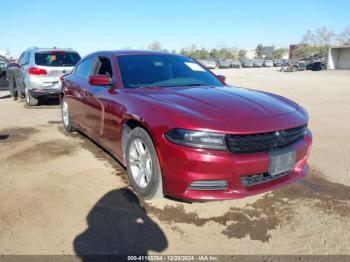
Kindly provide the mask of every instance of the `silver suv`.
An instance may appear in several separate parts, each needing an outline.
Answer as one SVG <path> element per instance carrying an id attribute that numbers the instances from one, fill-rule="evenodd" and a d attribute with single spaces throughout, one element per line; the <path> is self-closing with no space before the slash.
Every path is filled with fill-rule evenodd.
<path id="1" fill-rule="evenodd" d="M 81 58 L 79 54 L 71 49 L 45 48 L 38 48 L 30 48 L 23 52 L 18 60 L 20 65 L 20 81 L 22 81 L 27 104 L 31 106 L 37 105 L 40 98 L 45 97 L 58 95 L 60 93 L 59 80 L 60 76 L 71 72 L 76 64 Z"/>

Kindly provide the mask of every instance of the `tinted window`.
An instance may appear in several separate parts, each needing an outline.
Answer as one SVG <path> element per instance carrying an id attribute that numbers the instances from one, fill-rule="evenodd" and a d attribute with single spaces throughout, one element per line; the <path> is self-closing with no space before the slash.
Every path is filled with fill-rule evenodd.
<path id="1" fill-rule="evenodd" d="M 58 67 L 63 66 L 75 66 L 80 59 L 81 59 L 78 53 L 74 52 L 57 51 L 54 51 L 50 52 L 39 52 L 35 53 L 35 65 L 50 66 Z"/>
<path id="2" fill-rule="evenodd" d="M 81 62 L 75 71 L 75 74 L 80 77 L 86 79 L 88 79 L 89 76 L 94 62 L 94 60 L 93 58 L 89 58 Z"/>
<path id="3" fill-rule="evenodd" d="M 150 55 L 133 55 L 119 56 L 118 61 L 124 87 L 127 88 L 133 88 L 153 86 L 163 87 L 209 85 L 212 86 L 222 86 L 221 82 L 204 68 L 192 59 L 191 58 L 174 55 Z"/>

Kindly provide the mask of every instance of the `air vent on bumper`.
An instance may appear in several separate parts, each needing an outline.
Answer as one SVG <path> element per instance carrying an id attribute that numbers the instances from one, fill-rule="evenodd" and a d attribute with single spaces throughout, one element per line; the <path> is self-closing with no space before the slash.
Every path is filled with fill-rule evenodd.
<path id="1" fill-rule="evenodd" d="M 228 187 L 228 182 L 224 180 L 202 180 L 200 181 L 196 181 L 191 184 L 189 188 L 193 190 L 226 190 Z"/>

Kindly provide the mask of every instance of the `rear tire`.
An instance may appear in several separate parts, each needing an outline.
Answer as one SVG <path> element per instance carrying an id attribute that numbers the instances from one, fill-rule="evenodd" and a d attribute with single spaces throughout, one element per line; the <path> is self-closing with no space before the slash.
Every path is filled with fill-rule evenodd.
<path id="1" fill-rule="evenodd" d="M 136 194 L 145 199 L 163 198 L 163 187 L 161 171 L 157 153 L 152 140 L 146 131 L 142 128 L 137 127 L 133 129 L 128 137 L 126 148 L 126 162 L 128 178 L 130 183 Z"/>
<path id="2" fill-rule="evenodd" d="M 62 120 L 64 128 L 66 132 L 74 132 L 75 130 L 75 129 L 72 122 L 68 104 L 65 98 L 63 97 L 62 96 L 61 104 L 61 108 Z"/>
<path id="3" fill-rule="evenodd" d="M 35 106 L 38 105 L 38 99 L 33 97 L 29 92 L 27 88 L 25 88 L 26 101 L 27 105 L 31 106 Z"/>

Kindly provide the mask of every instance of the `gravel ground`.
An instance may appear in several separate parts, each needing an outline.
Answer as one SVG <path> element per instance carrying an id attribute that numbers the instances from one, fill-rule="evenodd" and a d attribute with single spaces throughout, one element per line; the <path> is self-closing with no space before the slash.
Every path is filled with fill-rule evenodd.
<path id="1" fill-rule="evenodd" d="M 291 98 L 305 107 L 310 114 L 310 127 L 314 135 L 314 142 L 310 160 L 311 171 L 309 176 L 294 184 L 272 192 L 239 200 L 190 204 L 164 199 L 146 202 L 139 199 L 128 188 L 125 172 L 116 161 L 85 137 L 79 134 L 67 135 L 62 130 L 59 105 L 53 101 L 38 107 L 28 108 L 24 102 L 15 102 L 10 99 L 8 90 L 0 92 L 0 254 L 123 254 L 127 253 L 148 254 L 326 254 L 350 254 L 350 163 L 348 159 L 350 152 L 350 71 L 337 71 L 282 73 L 273 68 L 215 70 L 216 73 L 226 75 L 228 84 L 272 92 Z"/>

